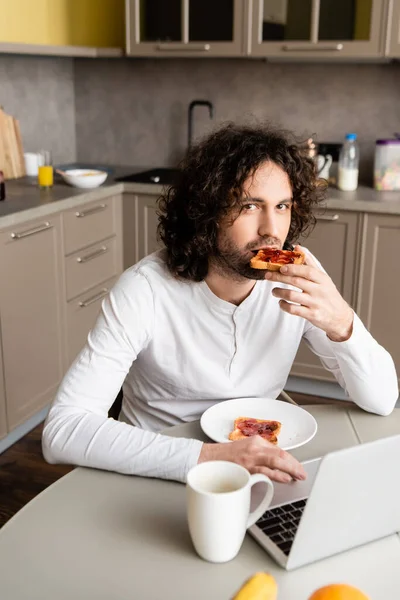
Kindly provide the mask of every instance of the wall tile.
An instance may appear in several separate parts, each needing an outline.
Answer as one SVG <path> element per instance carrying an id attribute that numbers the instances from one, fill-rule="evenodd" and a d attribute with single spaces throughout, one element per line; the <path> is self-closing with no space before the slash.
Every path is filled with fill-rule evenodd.
<path id="1" fill-rule="evenodd" d="M 268 63 L 264 61 L 233 59 L 149 59 L 99 60 L 77 59 L 75 63 L 77 141 L 77 151 L 79 159 L 151 166 L 174 165 L 181 157 L 187 145 L 187 109 L 191 99 L 202 98 L 211 100 L 215 107 L 215 121 L 210 123 L 206 108 L 196 109 L 194 133 L 197 137 L 225 120 L 250 121 L 267 119 L 293 130 L 302 138 L 315 133 L 318 140 L 340 142 L 348 131 L 358 132 L 361 149 L 361 177 L 371 180 L 375 138 L 383 136 L 390 136 L 400 128 L 400 65 Z"/>
<path id="2" fill-rule="evenodd" d="M 75 121 L 74 90 L 74 68 L 73 59 L 63 58 L 24 56 L 12 56 L 0 55 L 0 103 L 6 112 L 19 119 L 25 151 L 34 151 L 42 148 L 52 150 L 54 162 L 65 162 L 75 160 L 76 152 Z"/>

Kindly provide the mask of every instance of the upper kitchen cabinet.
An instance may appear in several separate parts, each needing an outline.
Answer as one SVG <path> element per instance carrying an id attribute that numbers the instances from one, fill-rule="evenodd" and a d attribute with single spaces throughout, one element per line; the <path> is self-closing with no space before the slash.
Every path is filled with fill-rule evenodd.
<path id="1" fill-rule="evenodd" d="M 190 56 L 240 56 L 244 54 L 243 41 L 244 16 L 245 0 L 168 0 L 126 0 L 126 39 L 127 54 L 133 56 L 185 57 Z"/>
<path id="2" fill-rule="evenodd" d="M 384 49 L 383 22 L 387 0 L 250 0 L 249 31 L 246 53 L 256 56 L 304 59 L 322 59 L 326 60 L 346 58 L 360 59 L 369 59 L 383 57 Z"/>
<path id="3" fill-rule="evenodd" d="M 125 44 L 124 33 L 125 27 L 124 0 L 0 0 L 0 53 L 37 54 L 96 57 L 97 56 L 122 56 Z"/>
<path id="4" fill-rule="evenodd" d="M 388 19 L 388 27 L 387 38 L 386 55 L 393 58 L 400 58 L 400 0 L 390 0 L 389 4 Z"/>

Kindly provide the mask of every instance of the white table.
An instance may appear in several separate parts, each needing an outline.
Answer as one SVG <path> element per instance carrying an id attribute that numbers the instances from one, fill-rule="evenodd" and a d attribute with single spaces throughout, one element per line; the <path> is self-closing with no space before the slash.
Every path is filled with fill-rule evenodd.
<path id="1" fill-rule="evenodd" d="M 400 537 L 395 535 L 288 573 L 275 564 L 251 537 L 247 535 L 239 555 L 230 563 L 215 565 L 201 560 L 193 550 L 186 525 L 185 488 L 179 483 L 125 476 L 96 470 L 78 468 L 45 490 L 12 518 L 0 531 L 0 600 L 170 600 L 228 600 L 249 576 L 260 569 L 276 576 L 280 591 L 279 600 L 306 600 L 312 591 L 329 582 L 345 582 L 358 586 L 371 596 L 371 600 L 394 600 L 400 597 Z M 400 432 L 400 408 L 387 418 L 373 416 L 356 409 L 347 410 L 330 406 L 306 407 L 317 418 L 319 429 L 313 441 L 292 453 L 302 460 L 322 455 L 329 451 Z M 204 438 L 197 422 L 169 429 L 169 435 Z"/>

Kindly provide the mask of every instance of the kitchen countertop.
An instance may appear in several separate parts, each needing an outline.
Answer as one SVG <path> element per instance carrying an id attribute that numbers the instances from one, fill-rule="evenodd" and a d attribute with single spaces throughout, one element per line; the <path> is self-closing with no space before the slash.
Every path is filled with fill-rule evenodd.
<path id="1" fill-rule="evenodd" d="M 115 182 L 115 177 L 147 170 L 150 167 L 119 167 L 110 167 L 112 171 L 104 184 L 97 188 L 89 190 L 78 189 L 65 184 L 59 176 L 55 176 L 55 184 L 50 190 L 40 190 L 37 185 L 36 177 L 28 177 L 6 181 L 6 200 L 0 203 L 0 229 L 14 226 L 29 220 L 42 217 L 92 201 L 100 200 L 114 194 L 129 193 L 148 194 L 157 195 L 162 193 L 164 186 L 156 184 L 128 183 Z M 334 188 L 329 188 L 325 205 L 327 209 L 400 215 L 400 191 L 394 192 L 377 192 L 371 187 L 361 186 L 354 192 L 342 192 Z"/>

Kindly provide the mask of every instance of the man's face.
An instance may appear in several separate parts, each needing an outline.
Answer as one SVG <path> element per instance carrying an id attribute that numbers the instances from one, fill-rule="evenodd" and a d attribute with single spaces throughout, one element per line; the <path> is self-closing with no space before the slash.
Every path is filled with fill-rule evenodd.
<path id="1" fill-rule="evenodd" d="M 292 204 L 292 191 L 288 176 L 279 166 L 271 162 L 266 162 L 259 167 L 253 176 L 245 182 L 240 213 L 232 223 L 233 215 L 227 215 L 220 224 L 217 255 L 213 261 L 220 273 L 240 281 L 243 278 L 254 279 L 264 279 L 265 271 L 251 268 L 249 264 L 256 251 L 266 246 L 282 249 L 290 228 Z"/>

